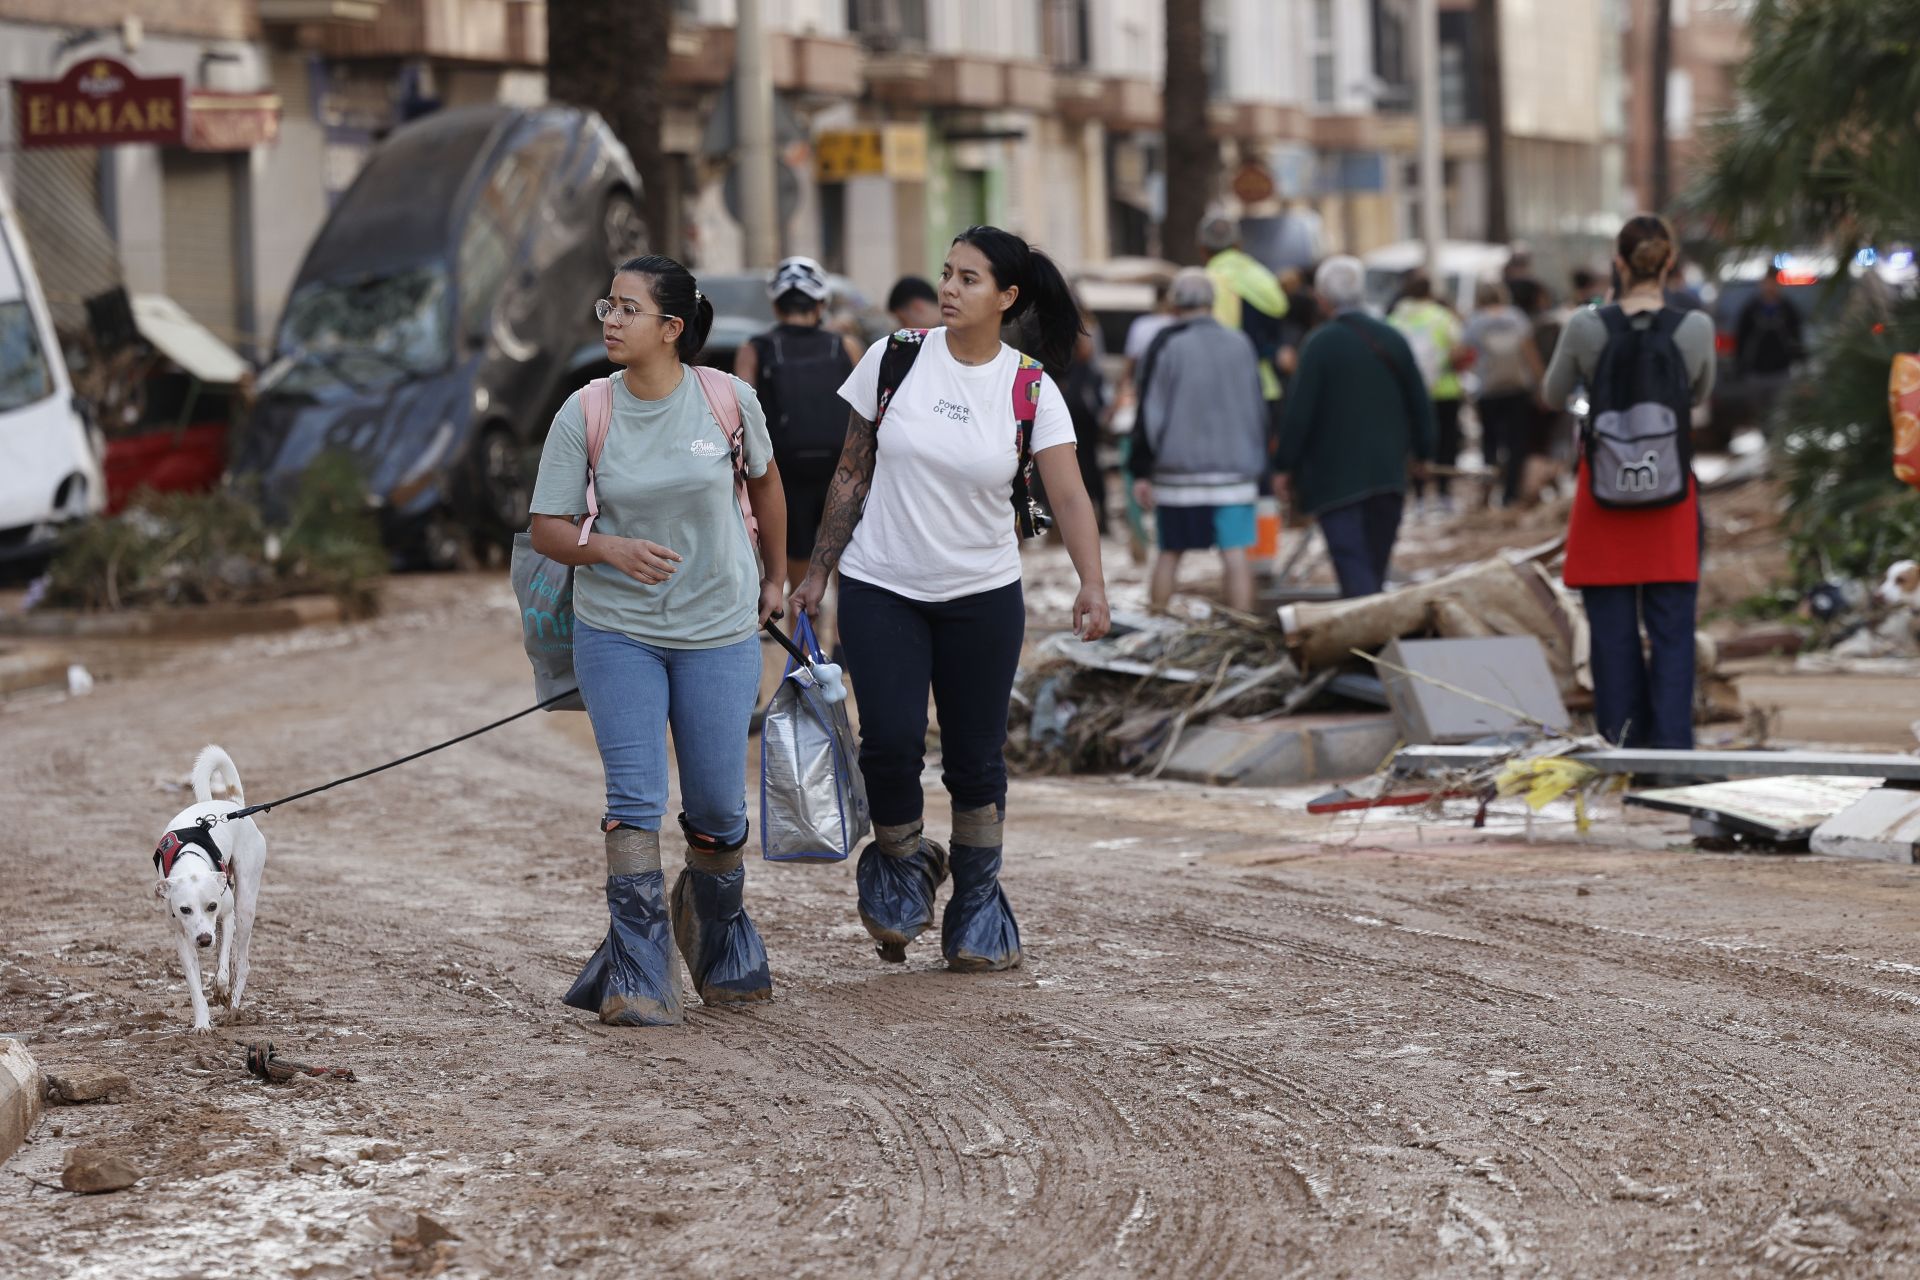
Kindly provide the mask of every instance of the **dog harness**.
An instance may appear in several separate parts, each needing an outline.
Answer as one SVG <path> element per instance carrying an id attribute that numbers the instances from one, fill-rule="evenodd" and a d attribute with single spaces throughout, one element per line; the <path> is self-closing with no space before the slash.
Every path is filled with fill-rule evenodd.
<path id="1" fill-rule="evenodd" d="M 152 856 L 162 878 L 169 878 L 178 859 L 187 852 L 196 852 L 208 860 L 213 869 L 224 876 L 231 885 L 234 880 L 234 868 L 221 854 L 209 828 L 197 825 L 192 827 L 169 830 L 163 837 Z"/>

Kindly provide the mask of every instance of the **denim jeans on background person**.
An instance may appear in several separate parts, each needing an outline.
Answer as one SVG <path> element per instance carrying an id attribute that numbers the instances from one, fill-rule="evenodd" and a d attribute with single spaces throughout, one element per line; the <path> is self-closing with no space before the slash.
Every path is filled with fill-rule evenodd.
<path id="1" fill-rule="evenodd" d="M 839 621 L 859 714 L 860 762 L 875 825 L 900 826 L 923 818 L 922 770 L 925 751 L 929 688 L 939 717 L 943 780 L 955 808 L 965 810 L 1004 804 L 1006 793 L 1005 745 L 1010 699 L 1026 624 L 1021 583 L 947 601 L 924 603 L 843 575 Z"/>
<path id="2" fill-rule="evenodd" d="M 1591 587 L 1581 589 L 1589 624 L 1597 731 L 1609 741 L 1624 747 L 1689 750 L 1694 746 L 1693 723 L 1697 582 Z M 1642 624 L 1646 634 L 1646 652 L 1643 658 Z"/>
<path id="3" fill-rule="evenodd" d="M 692 827 L 727 844 L 740 839 L 747 829 L 745 772 L 750 720 L 757 702 L 763 656 L 757 635 L 724 647 L 677 650 L 648 644 L 577 622 L 574 635 L 574 670 L 592 725 L 606 777 L 607 819 L 658 832 L 670 797 L 666 731 L 671 726 L 684 812 Z"/>
<path id="4" fill-rule="evenodd" d="M 1317 518 L 1344 599 L 1374 594 L 1382 590 L 1405 506 L 1404 495 L 1398 491 L 1373 495 L 1320 513 Z"/>

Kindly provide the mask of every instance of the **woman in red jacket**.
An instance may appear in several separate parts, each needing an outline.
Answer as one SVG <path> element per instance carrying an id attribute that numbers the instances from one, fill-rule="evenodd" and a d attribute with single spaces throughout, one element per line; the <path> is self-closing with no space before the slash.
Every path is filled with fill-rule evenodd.
<path id="1" fill-rule="evenodd" d="M 1632 508 L 1602 506 L 1597 500 L 1583 459 L 1569 524 L 1564 581 L 1582 591 L 1590 627 L 1596 727 L 1607 740 L 1626 746 L 1690 750 L 1693 746 L 1694 636 L 1702 534 L 1697 481 L 1686 475 L 1684 496 L 1668 505 Z M 1656 328 L 1668 331 L 1683 360 L 1692 405 L 1702 403 L 1710 393 L 1715 369 L 1713 324 L 1706 313 L 1665 314 L 1664 289 L 1676 258 L 1673 231 L 1663 218 L 1643 214 L 1628 221 L 1617 237 L 1615 263 L 1622 288 L 1611 305 L 1642 335 Z M 1565 326 L 1545 376 L 1543 398 L 1548 405 L 1563 405 L 1577 384 L 1592 389 L 1609 336 L 1607 318 L 1598 307 L 1576 311 Z M 1687 432 L 1690 423 L 1682 416 L 1677 429 Z"/>

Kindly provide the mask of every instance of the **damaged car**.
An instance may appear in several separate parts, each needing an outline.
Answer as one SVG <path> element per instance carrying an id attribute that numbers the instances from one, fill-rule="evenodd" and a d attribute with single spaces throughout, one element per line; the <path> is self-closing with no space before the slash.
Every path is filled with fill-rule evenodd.
<path id="1" fill-rule="evenodd" d="M 345 452 L 359 463 L 389 546 L 401 562 L 451 568 L 525 527 L 540 443 L 564 398 L 590 378 L 611 371 L 590 304 L 605 291 L 613 263 L 645 251 L 646 235 L 638 210 L 640 179 L 626 151 L 597 114 L 572 108 L 483 106 L 440 111 L 404 127 L 380 145 L 318 233 L 295 280 L 232 472 L 238 483 L 255 485 L 270 517 L 285 507 L 306 468 L 322 453 Z"/>

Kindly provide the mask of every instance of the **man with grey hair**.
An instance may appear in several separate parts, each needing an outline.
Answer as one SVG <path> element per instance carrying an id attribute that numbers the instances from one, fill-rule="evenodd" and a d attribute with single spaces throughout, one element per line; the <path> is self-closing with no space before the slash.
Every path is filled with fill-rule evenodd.
<path id="1" fill-rule="evenodd" d="M 1371 594 L 1382 590 L 1401 518 L 1411 456 L 1421 474 L 1434 452 L 1436 435 L 1431 404 L 1411 350 L 1397 330 L 1364 311 L 1364 268 L 1357 258 L 1336 255 L 1322 263 L 1314 280 L 1321 307 L 1332 319 L 1315 330 L 1304 346 L 1283 423 L 1274 465 L 1283 476 L 1277 487 L 1320 525 L 1344 598 Z"/>
<path id="2" fill-rule="evenodd" d="M 1266 415 L 1255 348 L 1245 334 L 1223 326 L 1214 316 L 1215 287 L 1207 272 L 1187 267 L 1174 276 L 1169 292 L 1174 321 L 1154 339 L 1141 363 L 1137 412 L 1129 463 L 1137 502 L 1156 514 L 1159 551 L 1150 580 L 1152 609 L 1165 610 L 1176 583 L 1180 559 L 1184 552 L 1216 548 L 1222 553 L 1225 594 L 1230 608 L 1250 613 L 1254 586 L 1247 552 L 1256 540 L 1255 502 L 1259 480 L 1266 475 Z"/>

